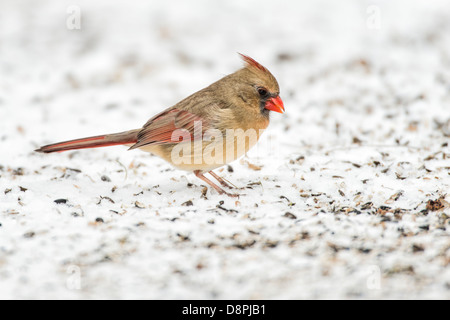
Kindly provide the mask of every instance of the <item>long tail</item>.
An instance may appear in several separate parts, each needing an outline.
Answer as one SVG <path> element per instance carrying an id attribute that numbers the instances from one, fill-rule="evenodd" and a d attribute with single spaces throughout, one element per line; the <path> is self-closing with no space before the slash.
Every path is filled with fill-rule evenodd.
<path id="1" fill-rule="evenodd" d="M 111 146 L 117 145 L 121 145 L 136 144 L 138 137 L 138 132 L 142 129 L 137 129 L 124 132 L 106 135 L 96 136 L 73 140 L 61 142 L 44 146 L 34 151 L 44 153 L 61 152 L 70 150 L 92 148 Z"/>

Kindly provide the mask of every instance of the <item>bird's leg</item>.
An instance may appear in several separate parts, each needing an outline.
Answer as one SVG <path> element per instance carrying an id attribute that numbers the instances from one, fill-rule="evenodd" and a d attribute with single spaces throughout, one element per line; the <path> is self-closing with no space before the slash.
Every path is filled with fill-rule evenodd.
<path id="1" fill-rule="evenodd" d="M 240 197 L 237 195 L 228 193 L 221 188 L 215 184 L 210 180 L 204 176 L 202 172 L 199 170 L 194 171 L 194 173 L 196 176 L 208 184 L 212 187 L 220 194 L 225 194 L 231 197 Z"/>
<path id="2" fill-rule="evenodd" d="M 231 189 L 236 188 L 232 183 L 225 179 L 219 176 L 212 171 L 208 172 L 211 176 L 215 178 L 223 187 L 227 187 Z"/>

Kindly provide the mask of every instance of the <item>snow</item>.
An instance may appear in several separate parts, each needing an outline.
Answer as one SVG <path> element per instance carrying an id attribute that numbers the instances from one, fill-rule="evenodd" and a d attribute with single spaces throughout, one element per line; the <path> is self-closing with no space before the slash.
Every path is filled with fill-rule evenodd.
<path id="1" fill-rule="evenodd" d="M 446 1 L 318 1 L 310 2 L 288 1 L 163 1 L 61 1 L 1 0 L 0 11 L 0 299 L 334 299 L 450 299 L 450 146 L 450 17 Z M 204 183 L 191 174 L 176 170 L 157 157 L 116 147 L 47 155 L 33 152 L 38 146 L 68 139 L 128 130 L 142 126 L 148 118 L 241 66 L 237 52 L 248 54 L 266 66 L 278 79 L 287 114 L 273 114 L 271 124 L 258 145 L 242 160 L 215 171 L 241 188 L 239 200 L 221 196 L 211 190 L 202 198 Z M 81 29 L 68 30 L 69 6 L 81 9 Z"/>

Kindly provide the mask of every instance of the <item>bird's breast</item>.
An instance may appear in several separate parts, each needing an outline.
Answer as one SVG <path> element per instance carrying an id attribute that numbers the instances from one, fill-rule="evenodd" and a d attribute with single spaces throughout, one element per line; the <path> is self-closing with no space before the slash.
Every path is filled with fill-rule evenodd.
<path id="1" fill-rule="evenodd" d="M 148 146 L 140 148 L 144 151 L 150 152 L 164 159 L 179 169 L 190 171 L 198 170 L 205 171 L 209 171 L 222 166 L 235 160 L 241 157 L 249 151 L 258 141 L 264 130 L 252 128 L 244 129 L 238 128 L 236 129 L 227 129 L 223 131 L 217 130 L 209 130 L 205 132 L 201 139 L 184 140 L 177 143 Z"/>

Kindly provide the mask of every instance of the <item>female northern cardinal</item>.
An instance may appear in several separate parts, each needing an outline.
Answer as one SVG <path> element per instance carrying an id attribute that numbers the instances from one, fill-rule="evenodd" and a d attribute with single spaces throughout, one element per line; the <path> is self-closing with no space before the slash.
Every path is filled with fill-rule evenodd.
<path id="1" fill-rule="evenodd" d="M 188 97 L 150 119 L 142 128 L 119 133 L 97 136 L 62 142 L 41 147 L 35 151 L 45 153 L 60 152 L 69 150 L 120 145 L 129 145 L 131 150 L 137 148 L 157 155 L 180 169 L 191 171 L 221 194 L 236 196 L 228 193 L 204 176 L 205 173 L 210 173 L 222 186 L 231 187 L 225 180 L 216 175 L 212 170 L 219 167 L 240 157 L 248 151 L 257 141 L 261 133 L 269 124 L 269 111 L 284 113 L 283 103 L 279 95 L 279 87 L 275 78 L 267 69 L 251 58 L 241 54 L 245 64 L 243 68 L 225 77 Z"/>

